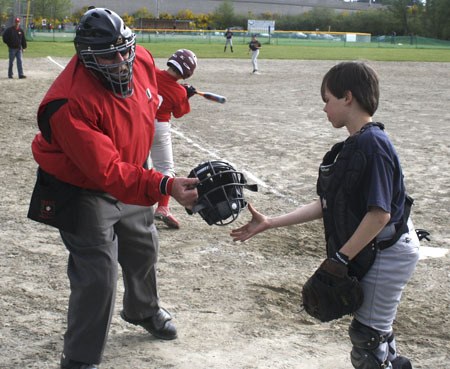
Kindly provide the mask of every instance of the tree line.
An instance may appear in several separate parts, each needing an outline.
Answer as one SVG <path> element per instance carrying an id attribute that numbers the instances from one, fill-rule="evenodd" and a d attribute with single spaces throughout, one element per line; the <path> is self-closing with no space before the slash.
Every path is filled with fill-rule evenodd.
<path id="1" fill-rule="evenodd" d="M 332 9 L 318 7 L 305 13 L 285 15 L 270 13 L 255 14 L 250 12 L 243 14 L 235 12 L 232 1 L 224 0 L 212 13 L 204 14 L 195 14 L 187 9 L 174 14 L 160 13 L 159 19 L 176 19 L 189 20 L 192 29 L 225 29 L 229 27 L 237 27 L 247 29 L 247 19 L 275 20 L 276 30 L 293 31 L 312 31 L 316 30 L 330 32 L 360 32 L 378 35 L 396 34 L 400 36 L 415 35 L 445 40 L 450 40 L 450 8 L 449 0 L 376 0 L 377 3 L 382 3 L 385 7 L 353 12 L 346 11 L 338 12 Z M 87 9 L 81 9 L 74 13 L 70 13 L 72 6 L 72 0 L 32 0 L 30 12 L 33 16 L 32 22 L 40 25 L 43 18 L 56 25 L 69 23 L 76 24 Z M 121 14 L 128 25 L 137 27 L 140 19 L 152 19 L 156 17 L 146 8 L 142 8 L 132 14 Z M 0 0 L 0 15 L 1 23 L 5 24 L 13 15 L 15 0 Z M 27 13 L 24 8 L 21 13 Z"/>
<path id="2" fill-rule="evenodd" d="M 383 3 L 383 8 L 352 12 L 347 11 L 339 12 L 329 8 L 323 8 L 317 7 L 310 11 L 301 14 L 281 15 L 270 13 L 263 13 L 257 17 L 253 14 L 236 14 L 230 1 L 224 1 L 211 15 L 212 24 L 216 27 L 222 29 L 232 26 L 240 26 L 246 29 L 247 25 L 247 19 L 254 19 L 275 20 L 277 30 L 296 31 L 312 31 L 317 30 L 331 32 L 355 32 L 368 33 L 375 35 L 397 34 L 406 36 L 415 35 L 446 40 L 450 40 L 450 0 L 377 0 L 377 3 Z"/>

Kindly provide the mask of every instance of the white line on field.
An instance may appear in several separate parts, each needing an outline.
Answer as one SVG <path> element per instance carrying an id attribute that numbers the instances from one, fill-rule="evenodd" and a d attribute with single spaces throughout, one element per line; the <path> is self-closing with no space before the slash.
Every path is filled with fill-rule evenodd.
<path id="1" fill-rule="evenodd" d="M 49 60 L 53 63 L 60 67 L 62 69 L 63 69 L 66 67 L 62 65 L 54 60 L 51 56 L 47 56 L 48 61 Z"/>
<path id="2" fill-rule="evenodd" d="M 268 189 L 272 193 L 296 205 L 298 204 L 297 201 L 283 194 L 267 184 L 262 180 L 250 172 L 246 170 L 242 170 L 246 177 L 252 181 L 249 182 L 256 182 L 257 185 Z M 198 144 L 188 137 L 181 132 L 171 127 L 171 131 L 177 135 L 182 138 L 197 149 L 206 153 L 213 159 L 220 159 L 220 156 L 214 152 Z M 232 162 L 231 165 L 235 166 Z"/>

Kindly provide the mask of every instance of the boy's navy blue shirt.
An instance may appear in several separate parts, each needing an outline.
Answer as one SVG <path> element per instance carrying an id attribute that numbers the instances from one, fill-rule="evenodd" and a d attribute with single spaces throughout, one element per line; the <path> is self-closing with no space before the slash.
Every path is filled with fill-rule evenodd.
<path id="1" fill-rule="evenodd" d="M 366 203 L 367 211 L 372 207 L 378 207 L 391 214 L 391 218 L 389 224 L 394 223 L 399 223 L 402 219 L 404 210 L 405 190 L 401 165 L 396 151 L 385 131 L 376 126 L 370 126 L 362 133 L 358 139 L 358 147 L 365 153 L 367 160 L 367 165 L 361 188 L 362 192 L 362 197 Z"/>

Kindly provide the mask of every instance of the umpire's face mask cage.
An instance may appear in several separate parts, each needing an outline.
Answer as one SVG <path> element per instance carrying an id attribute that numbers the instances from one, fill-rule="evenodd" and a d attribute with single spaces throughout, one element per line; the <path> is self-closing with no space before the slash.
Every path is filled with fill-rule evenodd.
<path id="1" fill-rule="evenodd" d="M 241 210 L 245 208 L 247 203 L 244 197 L 244 188 L 257 192 L 257 185 L 248 185 L 244 176 L 241 172 L 237 172 L 229 163 L 222 161 L 208 161 L 199 165 L 191 171 L 188 177 L 192 178 L 197 177 L 200 181 L 197 187 L 199 197 L 197 203 L 191 211 L 187 209 L 190 214 L 198 212 L 205 221 L 210 225 L 226 225 L 231 223 L 236 220 Z"/>
<path id="2" fill-rule="evenodd" d="M 133 65 L 135 58 L 135 51 L 134 36 L 133 39 L 120 46 L 116 46 L 112 45 L 108 48 L 97 50 L 88 49 L 80 52 L 80 57 L 87 68 L 91 69 L 99 73 L 103 78 L 105 84 L 108 89 L 112 90 L 117 97 L 124 98 L 131 96 L 133 92 L 132 82 L 133 78 Z M 103 60 L 113 60 L 112 64 L 106 64 Z M 118 59 L 117 52 L 122 56 L 121 60 Z"/>
<path id="3" fill-rule="evenodd" d="M 133 66 L 135 59 L 136 35 L 124 24 L 122 20 L 117 14 L 110 10 L 105 8 L 97 8 L 87 11 L 80 21 L 76 31 L 76 36 L 74 41 L 78 56 L 86 68 L 93 70 L 97 75 L 101 77 L 106 87 L 111 90 L 117 96 L 123 98 L 130 97 L 133 93 Z"/>

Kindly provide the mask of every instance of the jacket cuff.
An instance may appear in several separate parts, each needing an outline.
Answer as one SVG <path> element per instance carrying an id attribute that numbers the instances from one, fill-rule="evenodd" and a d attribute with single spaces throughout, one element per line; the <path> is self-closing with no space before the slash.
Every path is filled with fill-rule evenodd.
<path id="1" fill-rule="evenodd" d="M 166 195 L 171 195 L 174 178 L 168 177 L 169 176 L 165 176 L 161 179 L 160 186 L 160 190 L 161 194 Z"/>

